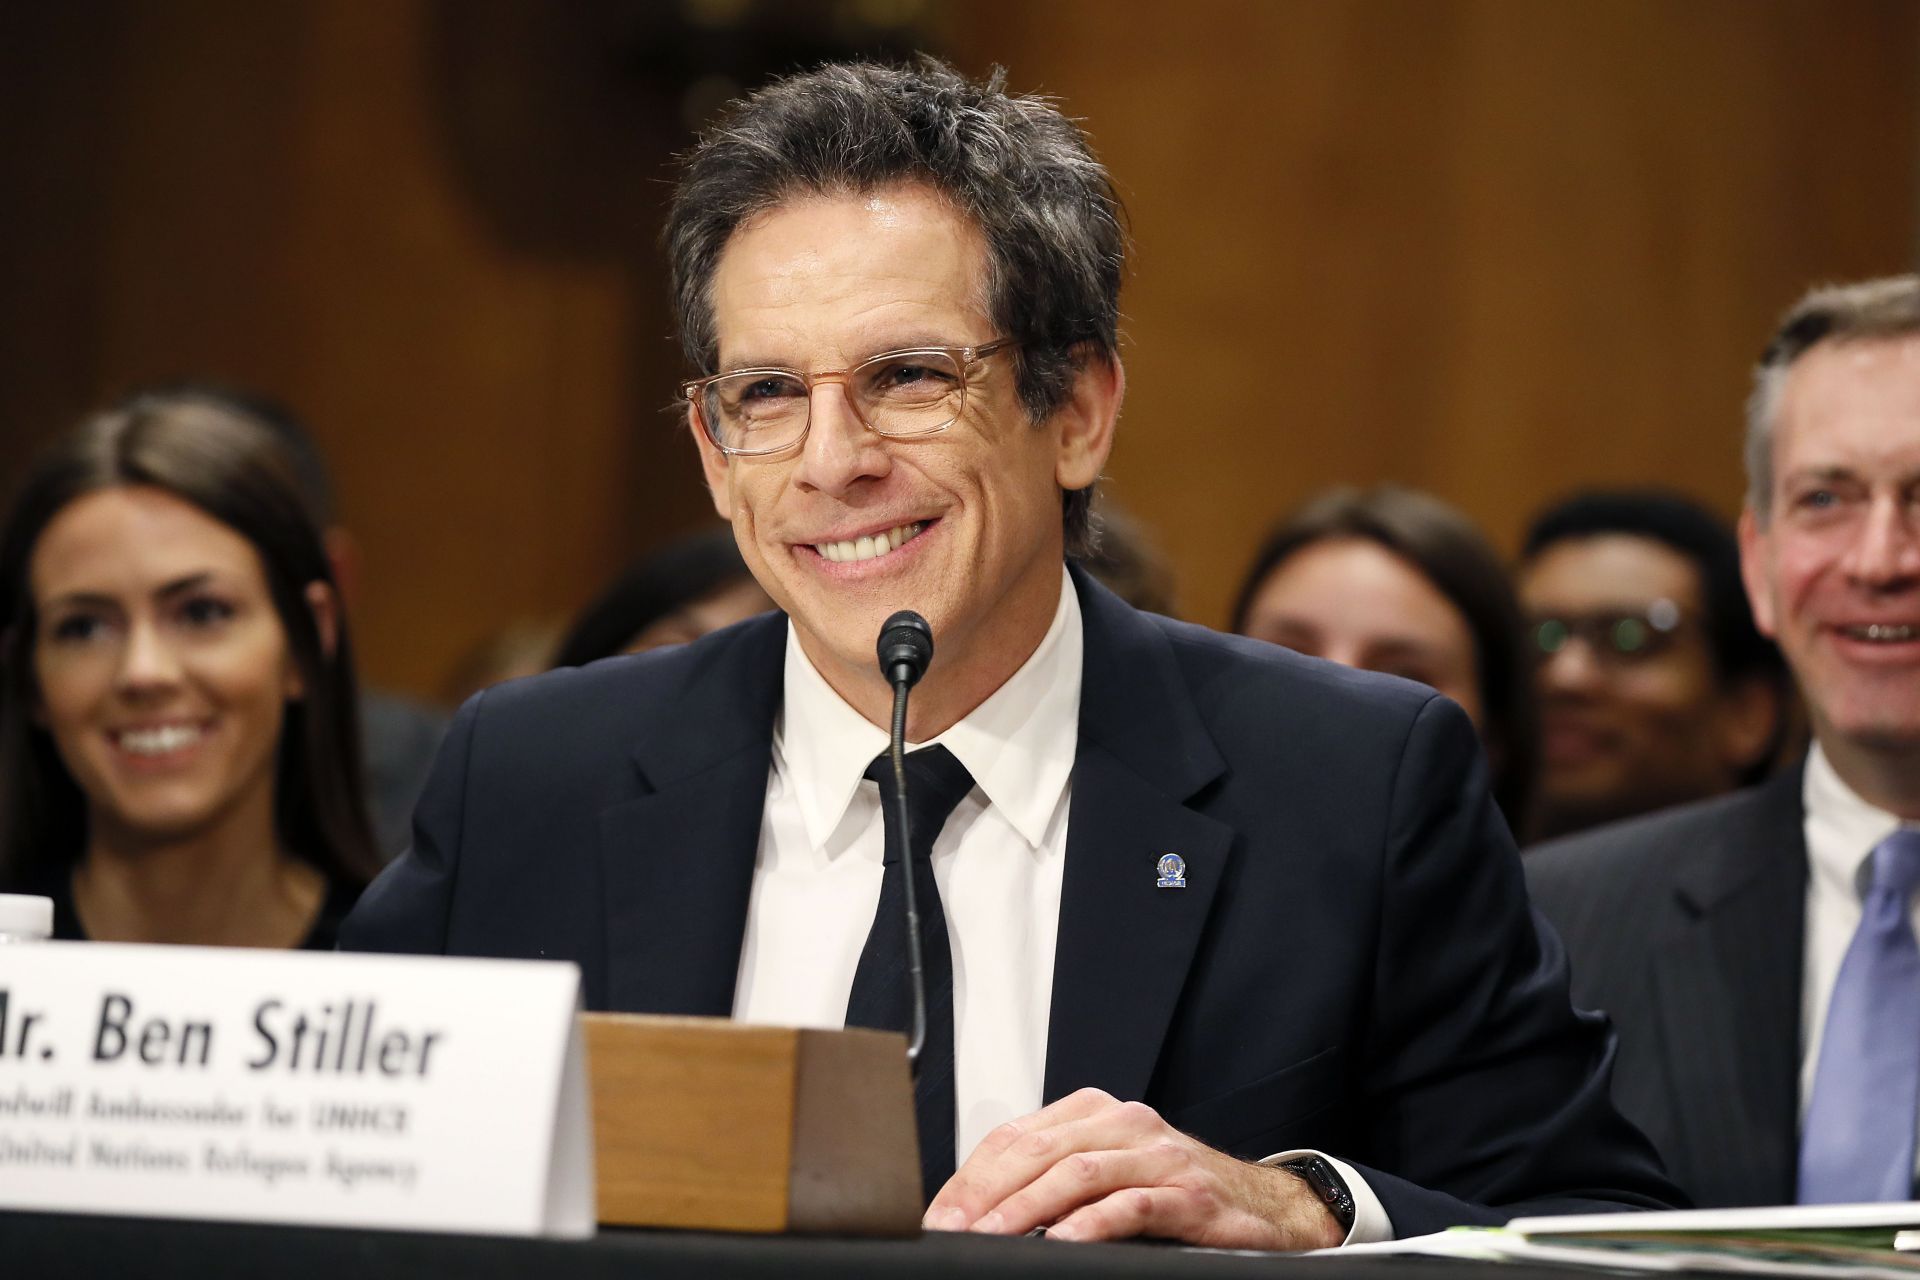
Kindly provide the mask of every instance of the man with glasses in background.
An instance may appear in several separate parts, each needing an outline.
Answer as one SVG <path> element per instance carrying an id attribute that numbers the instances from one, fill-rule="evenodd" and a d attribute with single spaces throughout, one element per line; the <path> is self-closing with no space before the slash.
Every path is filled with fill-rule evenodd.
<path id="1" fill-rule="evenodd" d="M 1532 835 L 1548 838 L 1729 791 L 1765 777 L 1788 719 L 1791 685 L 1776 646 L 1756 631 L 1740 579 L 1738 547 L 1732 530 L 1711 513 L 1679 495 L 1653 491 L 1593 491 L 1566 499 L 1537 516 L 1526 536 L 1516 587 L 1530 621 L 1542 718 L 1542 765 Z"/>
<path id="2" fill-rule="evenodd" d="M 1645 1145 L 1606 1100 L 1607 1028 L 1572 1011 L 1559 944 L 1536 930 L 1466 714 L 1434 691 L 1133 611 L 1063 560 L 1091 537 L 1090 496 L 1110 449 L 1124 385 L 1116 334 L 1125 236 L 1109 177 L 1059 110 L 926 61 L 914 67 L 830 66 L 782 80 L 732 108 L 689 158 L 666 236 L 684 348 L 701 375 L 683 385 L 689 429 L 714 500 L 756 577 L 783 610 L 679 648 L 551 674 L 480 695 L 457 718 L 419 811 L 416 847 L 369 891 L 344 933 L 347 946 L 575 959 L 592 1007 L 816 1026 L 905 1026 L 900 887 L 910 874 L 920 897 L 930 1012 L 915 1098 L 929 1227 L 1082 1240 L 1148 1235 L 1219 1246 L 1296 1249 L 1502 1219 L 1519 1207 L 1657 1205 L 1672 1195 Z M 936 645 L 906 725 L 914 838 L 907 858 L 887 862 L 889 686 L 874 659 L 881 624 L 903 607 L 925 615 Z"/>
<path id="3" fill-rule="evenodd" d="M 1580 1004 L 1610 1013 L 1621 1033 L 1615 1097 L 1660 1149 L 1675 1180 L 1702 1206 L 1905 1200 L 1912 1198 L 1920 1117 L 1920 953 L 1913 926 L 1920 883 L 1920 280 L 1910 276 L 1811 292 L 1788 314 L 1758 367 L 1748 415 L 1748 495 L 1739 530 L 1743 575 L 1758 627 L 1777 641 L 1803 692 L 1815 741 L 1804 763 L 1755 788 L 1584 833 L 1531 851 L 1524 862 L 1536 903 L 1567 939 Z"/>

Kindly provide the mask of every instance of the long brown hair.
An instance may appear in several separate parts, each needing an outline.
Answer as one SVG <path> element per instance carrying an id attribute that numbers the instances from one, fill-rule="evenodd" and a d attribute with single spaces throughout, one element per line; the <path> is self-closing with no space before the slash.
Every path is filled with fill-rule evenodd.
<path id="1" fill-rule="evenodd" d="M 1431 494 L 1384 484 L 1372 489 L 1334 488 L 1310 500 L 1285 519 L 1269 535 L 1244 579 L 1233 610 L 1232 630 L 1244 633 L 1253 599 L 1267 578 L 1295 553 L 1327 539 L 1354 538 L 1370 541 L 1409 561 L 1461 613 L 1474 640 L 1477 682 L 1484 710 L 1492 789 L 1513 831 L 1526 831 L 1539 762 L 1539 718 L 1521 608 L 1499 556 L 1465 516 Z"/>
<path id="2" fill-rule="evenodd" d="M 79 860 L 86 846 L 86 800 L 57 755 L 49 733 L 34 723 L 36 621 L 29 579 L 30 558 L 46 526 L 73 501 L 92 492 L 123 486 L 152 486 L 182 499 L 246 538 L 260 556 L 271 596 L 304 688 L 302 699 L 289 703 L 278 750 L 274 808 L 277 836 L 285 849 L 318 868 L 333 883 L 363 886 L 380 867 L 364 803 L 356 686 L 344 618 L 328 653 L 305 591 L 315 581 L 337 590 L 321 538 L 302 501 L 293 461 L 274 433 L 252 418 L 202 398 L 162 396 L 135 400 L 87 419 L 53 443 L 30 470 L 0 534 L 0 784 L 0 885 L 38 883 Z"/>

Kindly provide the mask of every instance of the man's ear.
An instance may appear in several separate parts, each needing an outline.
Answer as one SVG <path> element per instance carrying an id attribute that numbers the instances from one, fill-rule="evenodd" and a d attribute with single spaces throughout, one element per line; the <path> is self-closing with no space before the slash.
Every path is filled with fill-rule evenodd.
<path id="1" fill-rule="evenodd" d="M 308 608 L 313 617 L 323 659 L 331 661 L 339 650 L 340 610 L 338 595 L 327 583 L 317 580 L 307 584 L 303 594 Z M 286 697 L 290 700 L 298 700 L 304 697 L 306 691 L 297 664 L 289 664 Z"/>
<path id="2" fill-rule="evenodd" d="M 1125 390 L 1125 370 L 1117 355 L 1109 357 L 1090 345 L 1082 347 L 1069 399 L 1055 411 L 1052 422 L 1057 434 L 1056 479 L 1063 490 L 1079 490 L 1091 486 L 1101 475 L 1112 449 L 1117 420 Z"/>
<path id="3" fill-rule="evenodd" d="M 1771 550 L 1771 535 L 1762 527 L 1750 503 L 1743 509 L 1737 528 L 1740 551 L 1741 574 L 1757 629 L 1764 635 L 1777 639 L 1768 561 Z"/>
<path id="4" fill-rule="evenodd" d="M 728 482 L 729 457 L 710 441 L 698 420 L 696 407 L 689 401 L 686 421 L 699 455 L 706 483 L 716 511 L 723 520 L 732 522 L 732 499 Z"/>

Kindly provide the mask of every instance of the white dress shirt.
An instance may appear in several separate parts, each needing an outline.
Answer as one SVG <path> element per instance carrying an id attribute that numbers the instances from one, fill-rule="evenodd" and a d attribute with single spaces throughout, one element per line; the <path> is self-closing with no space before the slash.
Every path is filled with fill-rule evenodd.
<path id="1" fill-rule="evenodd" d="M 933 843 L 931 860 L 952 947 L 955 1031 L 956 1150 L 963 1158 L 995 1126 L 1039 1108 L 1042 1093 L 1082 668 L 1082 629 L 1077 597 L 1066 583 L 1048 632 L 1027 662 L 980 706 L 932 741 L 945 745 L 976 780 Z M 843 1027 L 855 971 L 878 905 L 885 828 L 878 788 L 863 772 L 888 746 L 888 735 L 841 700 L 806 658 L 789 624 L 782 709 L 774 731 L 773 755 L 733 1013 L 743 1021 L 817 1027 Z"/>
<path id="2" fill-rule="evenodd" d="M 1846 952 L 1862 918 L 1864 897 L 1871 883 L 1871 856 L 1873 848 L 1903 824 L 1900 818 L 1867 802 L 1842 780 L 1816 742 L 1808 755 L 1803 784 L 1805 840 L 1810 864 L 1806 905 L 1801 1024 L 1800 1114 L 1803 1120 L 1811 1095 L 1829 1003 Z M 1908 905 L 1916 930 L 1920 932 L 1920 899 Z"/>
<path id="3" fill-rule="evenodd" d="M 1012 677 L 974 710 L 936 738 L 966 767 L 977 785 L 948 818 L 930 852 L 952 950 L 955 1039 L 956 1150 L 962 1162 L 993 1127 L 1037 1110 L 1042 1103 L 1055 952 L 1082 681 L 1083 629 L 1077 595 L 1063 568 L 1059 605 L 1041 644 Z M 885 827 L 878 787 L 862 775 L 890 738 L 842 700 L 807 659 L 789 623 L 782 707 L 778 717 L 733 1012 L 741 1022 L 824 1028 L 842 1027 L 857 965 L 879 903 Z M 1345 1180 L 1359 1208 L 1349 1242 L 1391 1239 L 1392 1227 L 1375 1194 L 1352 1167 L 1327 1157 Z M 1268 1163 L 1314 1153 L 1302 1150 L 1270 1156 Z"/>

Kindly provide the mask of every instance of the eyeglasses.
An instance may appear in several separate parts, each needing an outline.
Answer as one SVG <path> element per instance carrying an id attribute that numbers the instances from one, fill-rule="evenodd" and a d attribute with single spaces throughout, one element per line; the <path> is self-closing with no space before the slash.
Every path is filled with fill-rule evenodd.
<path id="1" fill-rule="evenodd" d="M 947 429 L 964 411 L 969 373 L 974 365 L 1017 344 L 1016 339 L 1000 339 L 976 346 L 914 348 L 880 353 L 846 370 L 812 373 L 774 367 L 737 370 L 686 382 L 680 387 L 710 441 L 731 456 L 767 455 L 792 448 L 803 440 L 810 426 L 812 390 L 824 382 L 841 382 L 856 419 L 880 436 L 898 438 L 932 435 Z"/>
<path id="2" fill-rule="evenodd" d="M 1620 609 L 1535 619 L 1530 631 L 1540 661 L 1545 662 L 1574 642 L 1579 640 L 1598 661 L 1627 666 L 1667 650 L 1679 635 L 1686 620 L 1681 608 L 1672 600 L 1659 597 L 1642 610 Z"/>

